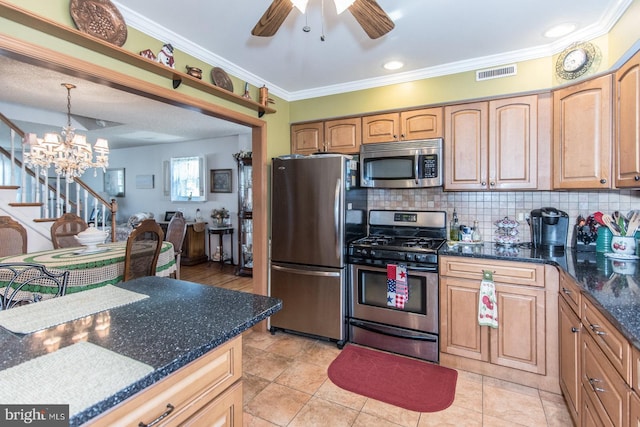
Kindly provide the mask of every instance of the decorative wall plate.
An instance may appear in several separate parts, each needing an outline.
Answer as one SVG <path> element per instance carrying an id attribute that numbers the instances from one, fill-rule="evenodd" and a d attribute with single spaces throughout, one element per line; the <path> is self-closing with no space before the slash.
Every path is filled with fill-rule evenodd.
<path id="1" fill-rule="evenodd" d="M 598 55 L 598 50 L 594 45 L 588 42 L 574 43 L 561 52 L 556 61 L 556 75 L 560 78 L 566 80 L 573 80 L 585 74 L 592 66 Z"/>
<path id="2" fill-rule="evenodd" d="M 122 46 L 125 42 L 127 38 L 127 26 L 122 16 L 116 7 L 108 0 L 70 0 L 70 14 L 75 24 L 80 31 L 88 34 L 118 46 Z"/>
<path id="3" fill-rule="evenodd" d="M 227 90 L 233 93 L 233 84 L 227 73 L 222 69 L 218 67 L 214 67 L 211 72 L 211 76 L 213 83 L 217 86 Z"/>

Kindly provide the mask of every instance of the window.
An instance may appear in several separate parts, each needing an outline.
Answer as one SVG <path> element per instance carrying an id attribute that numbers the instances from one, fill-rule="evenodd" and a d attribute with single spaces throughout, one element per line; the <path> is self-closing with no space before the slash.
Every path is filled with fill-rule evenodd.
<path id="1" fill-rule="evenodd" d="M 190 157 L 171 158 L 171 201 L 192 202 L 201 202 L 206 200 L 205 185 L 205 160 L 203 156 L 192 156 Z"/>

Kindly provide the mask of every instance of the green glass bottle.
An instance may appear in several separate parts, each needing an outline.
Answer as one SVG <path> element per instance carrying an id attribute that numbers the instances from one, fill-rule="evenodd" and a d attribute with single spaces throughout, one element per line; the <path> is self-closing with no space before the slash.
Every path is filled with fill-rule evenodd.
<path id="1" fill-rule="evenodd" d="M 459 239 L 459 222 L 456 210 L 454 207 L 451 223 L 450 221 L 449 240 L 454 241 L 458 241 Z"/>

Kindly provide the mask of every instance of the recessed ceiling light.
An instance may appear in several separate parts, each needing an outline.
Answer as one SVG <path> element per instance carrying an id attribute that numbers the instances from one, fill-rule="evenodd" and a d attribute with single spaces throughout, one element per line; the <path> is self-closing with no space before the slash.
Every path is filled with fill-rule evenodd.
<path id="1" fill-rule="evenodd" d="M 554 38 L 561 37 L 568 34 L 572 32 L 576 29 L 576 24 L 572 23 L 564 23 L 555 26 L 547 30 L 544 34 L 545 37 L 550 38 Z"/>
<path id="2" fill-rule="evenodd" d="M 383 67 L 388 70 L 397 70 L 403 67 L 404 65 L 402 62 L 398 61 L 389 61 L 384 64 Z"/>

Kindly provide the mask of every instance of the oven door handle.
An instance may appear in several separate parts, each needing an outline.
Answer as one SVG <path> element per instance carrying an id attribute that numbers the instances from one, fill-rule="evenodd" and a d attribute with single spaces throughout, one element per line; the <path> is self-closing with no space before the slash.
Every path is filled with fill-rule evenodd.
<path id="1" fill-rule="evenodd" d="M 425 333 L 419 334 L 405 334 L 397 332 L 389 332 L 382 328 L 377 328 L 374 326 L 356 320 L 350 319 L 349 322 L 350 325 L 372 332 L 388 336 L 401 338 L 408 339 L 431 342 L 437 342 L 437 337 L 433 335 Z"/>
<path id="2" fill-rule="evenodd" d="M 406 266 L 408 275 L 411 271 L 420 272 L 433 273 L 437 273 L 438 267 L 435 265 L 426 267 L 410 266 Z"/>

